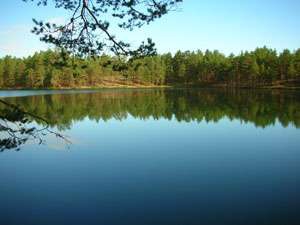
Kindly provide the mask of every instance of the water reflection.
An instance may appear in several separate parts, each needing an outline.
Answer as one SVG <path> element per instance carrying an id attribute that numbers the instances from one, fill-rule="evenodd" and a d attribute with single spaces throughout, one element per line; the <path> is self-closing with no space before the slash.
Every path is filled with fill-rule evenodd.
<path id="1" fill-rule="evenodd" d="M 10 97 L 5 99 L 47 119 L 53 128 L 58 127 L 72 139 L 71 151 L 53 151 L 61 148 L 54 137 L 46 136 L 47 146 L 24 145 L 24 150 L 16 154 L 4 152 L 0 157 L 0 200 L 5 203 L 0 205 L 0 224 L 28 224 L 33 225 L 72 224 L 114 224 L 147 225 L 151 224 L 194 225 L 204 224 L 265 225 L 298 225 L 300 220 L 298 210 L 300 206 L 300 154 L 299 129 L 290 126 L 300 127 L 299 107 L 300 101 L 299 92 L 294 91 L 214 90 L 176 90 L 149 89 L 145 90 L 104 90 L 92 93 L 74 93 L 48 94 L 37 96 Z M 265 129 L 257 129 L 253 124 L 259 127 L 269 127 Z M 105 123 L 97 123 L 98 120 L 110 121 Z M 42 125 L 42 121 L 34 121 Z"/>
<path id="2" fill-rule="evenodd" d="M 70 129 L 73 123 L 80 121 L 87 117 L 91 120 L 102 120 L 106 121 L 113 118 L 119 120 L 124 120 L 130 115 L 139 119 L 144 119 L 152 118 L 157 119 L 164 118 L 170 120 L 174 118 L 178 121 L 197 121 L 216 122 L 225 117 L 231 120 L 238 119 L 242 122 L 249 122 L 254 124 L 258 127 L 265 127 L 276 124 L 277 119 L 283 127 L 290 125 L 300 128 L 300 92 L 295 91 L 263 90 L 204 90 L 194 89 L 190 90 L 184 89 L 178 90 L 150 89 L 148 90 L 105 90 L 97 92 L 88 93 L 54 94 L 6 98 L 10 102 L 19 105 L 27 110 L 47 119 L 51 126 L 56 126 L 60 130 Z"/>

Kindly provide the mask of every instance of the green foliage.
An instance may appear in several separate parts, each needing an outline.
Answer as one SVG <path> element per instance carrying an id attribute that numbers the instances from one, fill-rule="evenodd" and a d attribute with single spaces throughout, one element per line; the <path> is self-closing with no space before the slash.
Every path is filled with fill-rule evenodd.
<path id="1" fill-rule="evenodd" d="M 22 60 L 18 60 L 16 66 L 15 82 L 15 86 L 17 87 L 21 87 L 24 86 L 25 74 L 26 66 L 24 61 Z"/>
<path id="2" fill-rule="evenodd" d="M 3 60 L 3 85 L 5 85 L 7 87 L 14 87 L 15 83 L 16 67 L 16 58 L 13 58 L 9 56 L 6 56 Z"/>
<path id="3" fill-rule="evenodd" d="M 49 86 L 52 87 L 59 87 L 60 85 L 60 83 L 61 71 L 57 69 L 53 69 L 50 74 Z"/>
<path id="4" fill-rule="evenodd" d="M 3 85 L 3 81 L 4 77 L 3 79 L 4 73 L 4 63 L 2 59 L 0 59 L 0 87 L 4 86 Z"/>
<path id="5" fill-rule="evenodd" d="M 60 76 L 60 83 L 61 83 L 63 87 L 73 87 L 74 85 L 74 81 L 73 72 L 71 68 L 65 67 L 62 70 L 62 72 Z"/>
<path id="6" fill-rule="evenodd" d="M 136 118 L 143 119 L 154 118 L 175 119 L 179 121 L 199 121 L 215 122 L 225 117 L 232 120 L 235 119 L 247 123 L 252 123 L 256 126 L 261 127 L 271 126 L 278 121 L 284 126 L 290 125 L 300 128 L 300 93 L 297 91 L 263 90 L 241 89 L 187 89 L 151 89 L 144 91 L 133 89 L 126 91 L 109 90 L 89 93 L 61 94 L 30 96 L 20 98 L 16 97 L 6 98 L 9 102 L 24 108 L 25 106 L 30 112 L 34 112 L 42 117 L 47 119 L 50 127 L 57 127 L 61 130 L 68 129 L 76 121 L 80 121 L 87 117 L 92 120 L 100 121 L 114 118 L 120 120 L 124 119 L 129 115 Z M 0 112 L 6 108 L 0 103 Z M 45 125 L 43 121 L 37 120 L 39 124 Z"/>
<path id="7" fill-rule="evenodd" d="M 39 88 L 90 87 L 95 87 L 103 85 L 118 85 L 122 84 L 126 85 L 130 84 L 135 85 L 178 85 L 182 84 L 195 85 L 222 85 L 246 87 L 255 87 L 286 83 L 290 85 L 299 83 L 300 75 L 300 50 L 293 52 L 286 50 L 279 54 L 275 51 L 264 47 L 251 52 L 244 52 L 236 56 L 232 55 L 226 56 L 217 51 L 207 51 L 204 53 L 200 51 L 192 52 L 188 51 L 184 52 L 178 51 L 173 57 L 170 53 L 166 54 L 133 59 L 122 58 L 105 55 L 91 58 L 89 57 L 84 58 L 72 56 L 67 54 L 63 56 L 57 51 L 48 51 L 36 53 L 31 57 L 20 59 L 7 56 L 0 60 L 0 87 L 5 88 L 13 88 L 17 87 L 30 88 Z"/>
<path id="8" fill-rule="evenodd" d="M 290 79 L 296 78 L 297 74 L 296 68 L 295 67 L 293 63 L 292 63 L 290 64 L 289 65 L 287 71 L 288 78 L 292 78 Z"/>
<path id="9" fill-rule="evenodd" d="M 0 99 L 0 152 L 10 149 L 20 150 L 20 146 L 24 144 L 28 141 L 37 141 L 38 144 L 43 144 L 44 142 L 43 137 L 48 134 L 52 134 L 56 137 L 63 139 L 69 143 L 69 142 L 65 137 L 60 134 L 49 129 L 48 121 L 30 112 L 25 111 L 17 105 L 13 104 L 6 100 Z M 43 124 L 43 127 L 39 129 L 32 124 L 33 121 Z M 39 110 L 44 112 L 43 108 L 44 104 L 41 104 Z"/>
<path id="10" fill-rule="evenodd" d="M 40 36 L 40 40 L 54 45 L 67 51 L 77 55 L 95 55 L 108 51 L 120 55 L 125 55 L 135 57 L 155 55 L 156 51 L 154 44 L 149 37 L 146 42 L 142 42 L 138 48 L 132 49 L 129 43 L 119 40 L 111 33 L 110 24 L 105 18 L 116 18 L 115 28 L 119 28 L 122 33 L 123 29 L 132 31 L 135 28 L 139 28 L 160 18 L 167 13 L 176 9 L 176 5 L 183 0 L 142 0 L 144 1 L 134 0 L 127 1 L 121 0 L 115 0 L 111 1 L 105 0 L 90 1 L 86 0 L 52 0 L 48 7 L 52 6 L 66 10 L 68 15 L 72 15 L 65 24 L 55 24 L 48 22 L 38 21 L 33 18 L 34 26 L 32 33 Z M 34 1 L 38 6 L 42 5 L 46 7 L 51 0 L 22 0 L 25 2 Z"/>
<path id="11" fill-rule="evenodd" d="M 294 63 L 296 71 L 296 75 L 299 79 L 300 75 L 300 49 L 298 49 L 295 54 L 294 59 L 295 57 L 294 62 Z"/>

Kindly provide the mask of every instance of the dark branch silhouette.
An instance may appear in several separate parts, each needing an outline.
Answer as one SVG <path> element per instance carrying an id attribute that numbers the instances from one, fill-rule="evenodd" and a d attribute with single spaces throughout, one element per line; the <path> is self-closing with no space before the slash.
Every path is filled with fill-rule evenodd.
<path id="1" fill-rule="evenodd" d="M 52 23 L 34 20 L 35 25 L 32 31 L 35 34 L 40 36 L 42 41 L 53 44 L 76 55 L 96 55 L 107 50 L 113 52 L 114 54 L 135 57 L 147 56 L 156 54 L 155 45 L 149 37 L 146 42 L 142 42 L 140 46 L 136 49 L 131 49 L 131 44 L 117 39 L 109 30 L 110 24 L 108 21 L 102 19 L 106 14 L 112 16 L 120 29 L 132 31 L 135 28 L 139 28 L 146 24 L 150 23 L 171 11 L 175 10 L 178 4 L 181 0 L 93 0 L 53 0 L 56 8 L 62 8 L 73 13 L 67 24 L 59 25 Z M 22 0 L 26 2 L 30 1 L 35 2 L 39 5 L 47 5 L 49 0 Z"/>
<path id="2" fill-rule="evenodd" d="M 5 106 L 0 112 L 0 151 L 3 151 L 7 149 L 12 149 L 19 150 L 22 145 L 29 141 L 35 141 L 39 144 L 45 143 L 43 136 L 50 134 L 62 139 L 67 143 L 71 143 L 66 137 L 59 133 L 53 131 L 49 129 L 49 125 L 48 121 L 41 117 L 29 112 L 23 110 L 18 106 L 10 103 L 0 98 L 0 103 Z M 32 120 L 41 122 L 45 124 L 42 128 L 38 128 L 30 124 Z"/>
<path id="3" fill-rule="evenodd" d="M 66 24 L 62 25 L 40 21 L 33 19 L 35 25 L 32 31 L 35 34 L 40 36 L 40 40 L 54 45 L 62 49 L 64 53 L 82 56 L 89 55 L 94 56 L 107 50 L 113 52 L 114 54 L 135 57 L 140 57 L 146 55 L 152 55 L 156 54 L 155 46 L 150 38 L 136 49 L 132 50 L 130 44 L 119 40 L 109 32 L 109 22 L 102 19 L 104 14 L 109 14 L 114 18 L 119 19 L 118 26 L 122 29 L 132 30 L 136 27 L 141 27 L 159 18 L 171 10 L 175 9 L 177 3 L 183 0 L 90 0 L 53 0 L 55 7 L 64 9 L 72 12 L 72 16 Z M 17 106 L 0 99 L 0 103 L 5 106 L 0 115 L 0 151 L 7 149 L 17 149 L 30 140 L 38 140 L 40 145 L 44 142 L 42 137 L 48 134 L 53 134 L 57 137 L 61 138 L 68 142 L 64 136 L 49 129 L 48 122 L 41 117 L 32 113 L 23 110 Z M 31 121 L 30 117 L 36 120 L 42 121 L 46 124 L 44 128 L 38 129 L 32 126 L 28 127 Z M 38 6 L 42 5 L 46 6 L 49 2 L 48 0 L 22 0 L 25 2 L 35 2 Z M 32 76 L 35 71 L 31 71 Z"/>

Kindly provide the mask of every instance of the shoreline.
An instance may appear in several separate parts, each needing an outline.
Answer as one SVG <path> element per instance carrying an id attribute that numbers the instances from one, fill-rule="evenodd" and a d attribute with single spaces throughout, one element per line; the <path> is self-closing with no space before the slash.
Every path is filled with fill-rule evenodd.
<path id="1" fill-rule="evenodd" d="M 178 85 L 174 84 L 176 85 L 110 85 L 88 86 L 69 87 L 41 88 L 22 88 L 18 87 L 10 88 L 0 88 L 0 91 L 4 91 L 33 90 L 87 90 L 108 89 L 152 89 L 156 88 L 159 89 L 180 88 L 191 88 L 208 89 L 206 88 L 213 89 L 251 89 L 255 90 L 255 89 L 259 90 L 263 89 L 276 90 L 300 90 L 300 86 L 284 86 L 278 85 L 257 87 L 243 86 L 229 86 L 220 84 L 218 85 L 187 85 L 189 84 L 183 85 Z"/>

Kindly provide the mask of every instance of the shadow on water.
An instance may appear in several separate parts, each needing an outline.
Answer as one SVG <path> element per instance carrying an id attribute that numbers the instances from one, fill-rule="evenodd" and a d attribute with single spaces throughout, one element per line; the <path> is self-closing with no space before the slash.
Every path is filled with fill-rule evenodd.
<path id="1" fill-rule="evenodd" d="M 0 152 L 5 150 L 10 149 L 20 150 L 20 146 L 30 141 L 35 141 L 39 144 L 43 144 L 45 140 L 44 140 L 43 136 L 46 136 L 50 134 L 62 139 L 67 143 L 71 143 L 68 139 L 59 133 L 49 129 L 49 122 L 37 114 L 32 113 L 25 110 L 21 108 L 21 106 L 8 102 L 0 98 L 0 105 L 2 106 L 0 112 Z M 39 129 L 34 123 L 42 122 L 44 124 Z"/>

